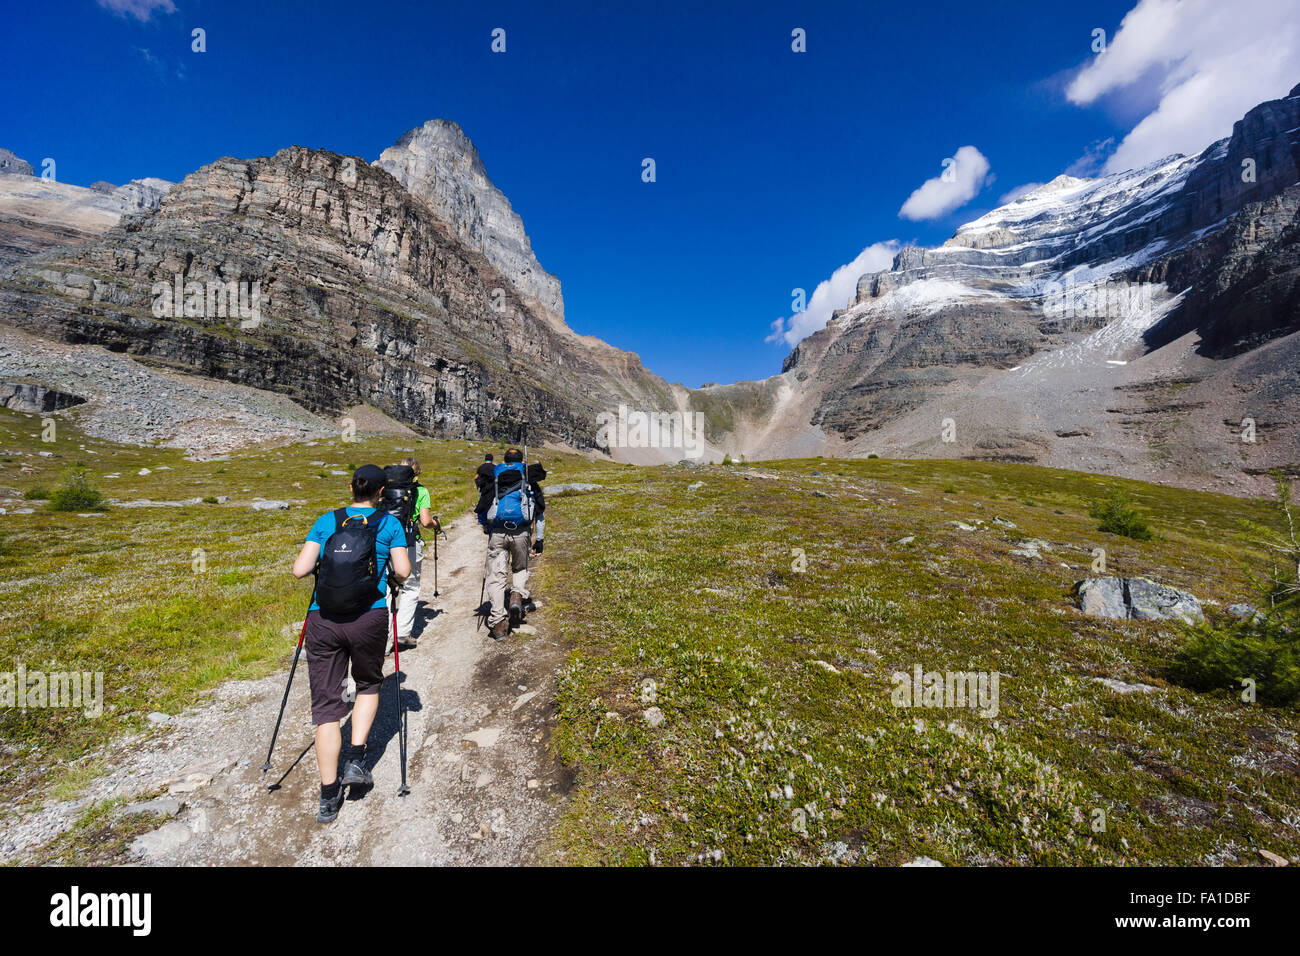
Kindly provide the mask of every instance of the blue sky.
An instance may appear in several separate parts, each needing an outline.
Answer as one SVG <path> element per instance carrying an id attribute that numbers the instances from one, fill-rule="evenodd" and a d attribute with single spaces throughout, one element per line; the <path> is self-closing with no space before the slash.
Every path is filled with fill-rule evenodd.
<path id="1" fill-rule="evenodd" d="M 773 320 L 791 313 L 791 289 L 812 289 L 869 244 L 890 240 L 935 244 L 1020 184 L 1054 178 L 1102 140 L 1121 139 L 1160 101 L 1158 90 L 1071 103 L 1066 86 L 1091 56 L 1094 28 L 1113 35 L 1134 0 L 1072 4 L 1035 2 L 561 3 L 287 3 L 163 0 L 104 0 L 148 17 L 113 12 L 90 0 L 9 4 L 0 49 L 9 79 L 0 90 L 0 143 L 34 164 L 53 156 L 61 180 L 84 185 L 153 175 L 175 180 L 221 155 L 262 156 L 293 143 L 374 159 L 406 130 L 436 116 L 456 120 L 478 146 L 491 176 L 522 216 L 541 264 L 561 278 L 570 326 L 641 354 L 648 368 L 684 384 L 763 377 L 778 371 L 789 344 L 764 341 Z M 930 220 L 900 219 L 900 206 L 960 148 L 969 144 L 987 159 L 989 180 L 963 208 Z M 191 29 L 206 29 L 207 53 L 191 53 Z M 806 29 L 807 53 L 791 52 L 791 30 Z M 506 53 L 489 51 L 494 27 L 506 29 Z M 640 180 L 644 157 L 656 159 L 657 182 Z"/>

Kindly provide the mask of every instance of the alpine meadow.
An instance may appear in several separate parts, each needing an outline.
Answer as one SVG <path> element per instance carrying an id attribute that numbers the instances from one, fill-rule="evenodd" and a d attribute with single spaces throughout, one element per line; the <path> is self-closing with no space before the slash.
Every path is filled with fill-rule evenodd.
<path id="1" fill-rule="evenodd" d="M 1088 4 L 666 4 L 644 9 L 558 4 L 222 5 L 186 0 L 64 0 L 11 13 L 3 47 L 16 75 L 52 74 L 42 95 L 6 88 L 0 191 L 0 858 L 14 882 L 16 921 L 183 940 L 217 893 L 250 899 L 240 918 L 275 920 L 275 868 L 307 867 L 310 937 L 331 867 L 399 867 L 399 938 L 420 942 L 409 900 L 440 867 L 656 867 L 853 869 L 836 882 L 902 918 L 932 918 L 935 884 L 901 869 L 948 867 L 947 919 L 1060 920 L 1089 936 L 1149 926 L 1238 933 L 1281 919 L 1300 853 L 1300 21 L 1283 0 L 1102 0 Z"/>

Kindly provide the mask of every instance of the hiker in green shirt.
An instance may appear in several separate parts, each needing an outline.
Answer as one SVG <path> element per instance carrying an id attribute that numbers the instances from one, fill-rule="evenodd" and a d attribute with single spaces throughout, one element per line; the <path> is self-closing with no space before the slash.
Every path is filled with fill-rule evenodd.
<path id="1" fill-rule="evenodd" d="M 407 544 L 411 559 L 412 572 L 403 583 L 399 593 L 397 617 L 397 631 L 396 640 L 401 648 L 416 647 L 416 642 L 413 633 L 415 614 L 420 591 L 420 576 L 424 545 L 420 535 L 420 529 L 432 529 L 435 536 L 441 529 L 437 519 L 431 512 L 431 499 L 428 489 L 417 482 L 414 514 L 416 519 L 413 540 Z M 413 457 L 406 457 L 400 464 L 410 467 L 418 479 L 420 468 L 418 460 Z"/>

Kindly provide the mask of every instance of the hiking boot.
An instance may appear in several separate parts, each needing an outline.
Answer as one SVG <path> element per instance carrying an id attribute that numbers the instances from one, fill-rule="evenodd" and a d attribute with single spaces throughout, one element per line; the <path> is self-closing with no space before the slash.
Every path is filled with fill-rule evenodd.
<path id="1" fill-rule="evenodd" d="M 340 783 L 344 786 L 357 786 L 372 787 L 374 782 L 372 775 L 359 760 L 350 760 L 345 763 Z"/>
<path id="2" fill-rule="evenodd" d="M 524 611 L 522 595 L 516 591 L 511 591 L 510 596 L 508 610 L 509 623 L 511 627 L 516 628 L 522 623 Z"/>
<path id="3" fill-rule="evenodd" d="M 321 795 L 317 819 L 319 823 L 329 823 L 334 821 L 337 817 L 344 800 L 344 792 L 341 786 L 336 797 L 332 799 Z"/>
<path id="4" fill-rule="evenodd" d="M 490 635 L 494 640 L 501 641 L 508 637 L 510 623 L 509 618 L 504 618 L 491 627 L 490 631 Z"/>
<path id="5" fill-rule="evenodd" d="M 418 645 L 413 635 L 399 635 L 397 639 L 397 646 L 401 649 L 413 649 Z"/>

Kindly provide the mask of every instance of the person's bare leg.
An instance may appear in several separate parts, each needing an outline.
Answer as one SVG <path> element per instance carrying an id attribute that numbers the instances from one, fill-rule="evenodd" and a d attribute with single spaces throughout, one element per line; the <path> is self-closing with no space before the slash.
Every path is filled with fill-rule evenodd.
<path id="1" fill-rule="evenodd" d="M 369 733 L 378 710 L 379 695 L 377 689 L 366 693 L 357 695 L 352 713 L 351 743 L 355 746 L 364 745 L 367 741 Z"/>
<path id="2" fill-rule="evenodd" d="M 339 721 L 335 721 L 315 726 L 315 748 L 322 785 L 327 786 L 336 782 L 339 757 L 342 743 Z M 374 713 L 372 709 L 370 719 L 373 720 Z"/>

